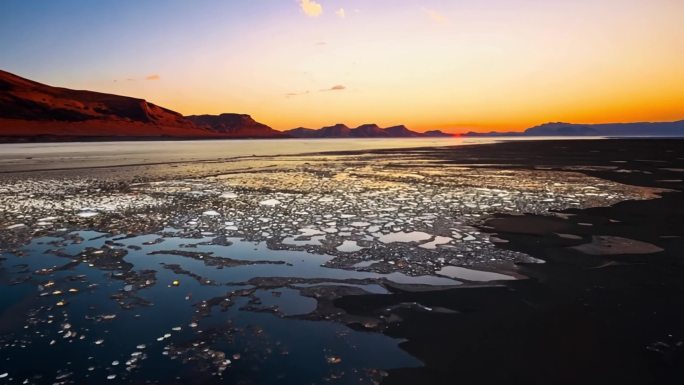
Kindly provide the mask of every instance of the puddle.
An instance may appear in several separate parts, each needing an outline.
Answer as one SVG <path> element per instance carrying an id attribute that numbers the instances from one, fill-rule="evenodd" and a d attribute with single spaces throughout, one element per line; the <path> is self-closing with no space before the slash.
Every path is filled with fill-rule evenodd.
<path id="1" fill-rule="evenodd" d="M 378 238 L 379 242 L 388 243 L 402 242 L 406 243 L 413 242 L 419 242 L 427 240 L 433 237 L 429 234 L 423 232 L 416 231 L 412 232 L 400 232 L 380 235 Z"/>
<path id="2" fill-rule="evenodd" d="M 359 251 L 364 249 L 364 247 L 358 245 L 356 241 L 346 240 L 341 244 L 341 245 L 336 248 L 339 251 L 345 253 L 351 253 Z"/>
<path id="3" fill-rule="evenodd" d="M 453 266 L 446 266 L 439 270 L 438 274 L 452 278 L 470 281 L 488 281 L 511 280 L 515 280 L 515 277 L 498 273 L 476 270 Z"/>
<path id="4" fill-rule="evenodd" d="M 430 242 L 422 244 L 418 247 L 421 247 L 427 249 L 436 249 L 438 246 L 447 244 L 451 242 L 453 240 L 450 237 L 436 236 L 434 240 Z"/>

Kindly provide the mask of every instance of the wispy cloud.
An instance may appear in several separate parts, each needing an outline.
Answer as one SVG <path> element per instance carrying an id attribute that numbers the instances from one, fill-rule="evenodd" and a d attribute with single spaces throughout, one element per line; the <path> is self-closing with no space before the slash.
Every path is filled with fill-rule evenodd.
<path id="1" fill-rule="evenodd" d="M 442 14 L 439 12 L 435 10 L 426 8 L 422 8 L 423 13 L 432 20 L 440 24 L 443 24 L 447 22 L 447 18 Z"/>
<path id="2" fill-rule="evenodd" d="M 334 85 L 333 87 L 326 89 L 319 90 L 322 92 L 331 91 L 341 91 L 346 89 L 347 88 L 343 85 Z"/>
<path id="3" fill-rule="evenodd" d="M 306 15 L 312 17 L 316 17 L 323 13 L 323 8 L 321 4 L 313 0 L 298 0 L 301 9 Z"/>
<path id="4" fill-rule="evenodd" d="M 288 93 L 285 95 L 286 97 L 287 98 L 299 96 L 305 95 L 310 93 L 310 91 L 306 90 L 308 91 L 298 92 L 294 92 Z"/>
<path id="5" fill-rule="evenodd" d="M 335 13 L 338 17 L 343 18 L 347 17 L 346 16 L 346 13 L 344 9 L 345 8 L 339 8 Z"/>
<path id="6" fill-rule="evenodd" d="M 161 77 L 157 74 L 152 74 L 145 77 L 145 80 L 160 80 Z"/>

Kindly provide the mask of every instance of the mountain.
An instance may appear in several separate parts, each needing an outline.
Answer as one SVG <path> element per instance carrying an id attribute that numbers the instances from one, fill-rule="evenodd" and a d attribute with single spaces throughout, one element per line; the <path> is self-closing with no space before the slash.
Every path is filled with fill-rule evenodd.
<path id="1" fill-rule="evenodd" d="M 281 136 L 284 135 L 266 126 L 256 122 L 246 115 L 226 114 L 218 116 L 224 121 L 219 125 L 205 124 L 199 125 L 180 114 L 141 99 L 97 92 L 54 87 L 26 79 L 10 73 L 0 70 L 0 140 L 5 141 L 30 140 L 78 140 L 138 138 L 179 138 L 188 139 Z"/>
<path id="2" fill-rule="evenodd" d="M 322 129 L 318 130 L 317 137 L 339 137 L 341 138 L 350 136 L 351 130 L 350 128 L 343 124 L 336 124 L 336 125 L 320 128 Z"/>
<path id="3" fill-rule="evenodd" d="M 368 138 L 387 137 L 389 136 L 389 133 L 375 124 L 365 124 L 351 130 L 350 134 L 354 137 L 364 137 Z"/>
<path id="4" fill-rule="evenodd" d="M 277 131 L 266 125 L 255 121 L 250 115 L 231 113 L 224 113 L 219 115 L 195 115 L 187 116 L 186 118 L 200 128 L 227 135 L 235 138 L 239 137 L 250 138 L 266 138 L 287 137 L 282 132 Z"/>
<path id="5" fill-rule="evenodd" d="M 180 114 L 140 99 L 96 92 L 53 87 L 26 79 L 0 70 L 0 136 L 6 137 L 19 136 L 114 137 L 118 136 L 135 137 L 211 137 L 212 132 L 199 128 Z"/>
<path id="6" fill-rule="evenodd" d="M 301 127 L 293 129 L 282 132 L 286 135 L 295 138 L 313 138 L 318 137 L 319 130 Z"/>
<path id="7" fill-rule="evenodd" d="M 409 130 L 406 126 L 402 125 L 397 125 L 399 126 L 394 126 L 384 129 L 388 136 L 393 137 L 417 137 L 426 136 L 426 135 L 416 132 Z"/>
<path id="8" fill-rule="evenodd" d="M 672 122 L 647 122 L 625 123 L 593 124 L 577 124 L 558 122 L 547 123 L 526 129 L 524 132 L 500 132 L 480 133 L 470 132 L 463 135 L 470 137 L 524 136 L 595 136 L 618 137 L 679 137 L 684 136 L 684 120 Z"/>
<path id="9" fill-rule="evenodd" d="M 445 133 L 439 130 L 430 130 L 432 131 L 427 131 L 422 134 L 426 137 L 451 137 L 455 136 L 453 134 Z"/>
<path id="10" fill-rule="evenodd" d="M 365 124 L 354 128 L 350 128 L 343 124 L 337 124 L 333 126 L 325 127 L 318 129 L 313 129 L 300 127 L 283 132 L 291 137 L 300 138 L 388 138 L 417 137 L 449 137 L 453 135 L 444 133 L 440 131 L 431 131 L 424 133 L 415 132 L 402 125 L 385 128 L 382 128 L 375 124 Z"/>
<path id="11" fill-rule="evenodd" d="M 684 136 L 684 120 L 672 122 L 647 122 L 625 123 L 595 124 L 575 124 L 558 122 L 556 123 L 548 123 L 530 128 L 525 131 L 525 135 L 534 136 L 548 136 L 552 135 L 559 136 L 658 136 Z"/>

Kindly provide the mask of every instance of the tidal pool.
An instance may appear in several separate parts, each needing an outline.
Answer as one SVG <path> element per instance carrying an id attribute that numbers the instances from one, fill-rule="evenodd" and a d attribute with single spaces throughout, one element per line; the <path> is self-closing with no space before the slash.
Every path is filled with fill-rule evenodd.
<path id="1" fill-rule="evenodd" d="M 2 253 L 0 341 L 0 373 L 8 373 L 5 383 L 96 383 L 113 382 L 194 383 L 206 377 L 222 383 L 324 383 L 333 379 L 337 383 L 371 383 L 382 374 L 378 370 L 420 365 L 418 361 L 397 347 L 399 341 L 375 332 L 354 331 L 341 323 L 304 317 L 316 310 L 317 300 L 300 292 L 325 287 L 347 287 L 370 293 L 388 293 L 381 285 L 386 281 L 433 284 L 460 284 L 452 279 L 435 277 L 410 277 L 399 273 L 385 274 L 328 268 L 321 265 L 333 257 L 288 250 L 270 250 L 264 244 L 231 239 L 215 244 L 211 237 L 183 238 L 166 229 L 165 235 L 117 236 L 90 231 L 72 232 L 50 237 L 39 237 L 17 250 Z M 292 370 L 304 364 L 308 370 Z"/>

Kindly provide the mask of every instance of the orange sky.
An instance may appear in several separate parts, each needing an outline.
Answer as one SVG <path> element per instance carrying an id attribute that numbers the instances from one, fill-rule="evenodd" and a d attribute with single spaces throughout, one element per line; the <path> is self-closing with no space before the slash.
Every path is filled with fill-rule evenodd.
<path id="1" fill-rule="evenodd" d="M 70 0 L 31 17 L 29 0 L 24 10 L 19 3 L 0 5 L 0 16 L 6 27 L 0 27 L 0 49 L 13 55 L 1 55 L 0 68 L 49 84 L 141 97 L 184 114 L 234 112 L 247 113 L 277 129 L 324 126 L 340 122 L 352 126 L 373 122 L 383 126 L 405 124 L 415 130 L 440 129 L 452 132 L 502 130 L 519 130 L 552 120 L 581 123 L 684 120 L 684 0 L 464 0 L 460 1 L 380 0 L 372 2 L 352 0 L 214 1 L 170 1 L 163 9 L 128 1 L 69 11 Z"/>

